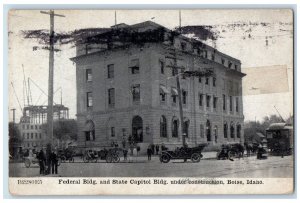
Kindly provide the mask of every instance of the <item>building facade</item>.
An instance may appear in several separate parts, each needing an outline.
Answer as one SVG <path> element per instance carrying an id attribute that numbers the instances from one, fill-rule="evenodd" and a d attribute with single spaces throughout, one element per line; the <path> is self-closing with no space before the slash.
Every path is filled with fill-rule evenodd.
<path id="1" fill-rule="evenodd" d="M 19 129 L 22 139 L 22 143 L 21 145 L 22 149 L 32 149 L 44 147 L 48 141 L 47 136 L 45 129 L 42 128 L 43 124 L 47 124 L 47 106 L 30 105 L 32 106 L 28 106 L 24 107 L 23 112 L 23 116 L 21 117 L 20 122 L 18 125 Z M 57 104 L 53 106 L 53 112 L 54 120 L 67 119 L 69 118 L 69 109 L 63 105 L 61 105 Z"/>
<path id="2" fill-rule="evenodd" d="M 243 119 L 242 84 L 241 61 L 222 53 L 211 47 L 199 42 L 180 35 L 175 36 L 171 41 L 166 39 L 169 33 L 168 29 L 164 34 L 162 41 L 148 42 L 142 45 L 133 43 L 128 44 L 124 47 L 116 46 L 112 48 L 108 48 L 101 44 L 98 50 L 90 52 L 77 45 L 77 56 L 71 59 L 76 65 L 77 105 L 78 137 L 78 145 L 82 147 L 94 147 L 109 146 L 113 143 L 121 144 L 122 140 L 127 140 L 131 136 L 143 149 L 150 144 L 164 144 L 170 148 L 182 145 L 181 126 L 179 112 L 178 92 L 176 86 L 176 75 L 173 67 L 174 61 L 170 52 L 170 48 L 175 48 L 178 53 L 176 57 L 178 66 L 182 67 L 182 71 L 200 71 L 206 69 L 213 69 L 213 75 L 206 77 L 185 77 L 179 73 L 183 106 L 184 124 L 184 131 L 186 135 L 186 142 L 190 147 L 201 143 L 220 144 L 228 142 L 243 142 Z M 127 27 L 140 31 L 160 29 L 160 25 L 148 21 Z"/>

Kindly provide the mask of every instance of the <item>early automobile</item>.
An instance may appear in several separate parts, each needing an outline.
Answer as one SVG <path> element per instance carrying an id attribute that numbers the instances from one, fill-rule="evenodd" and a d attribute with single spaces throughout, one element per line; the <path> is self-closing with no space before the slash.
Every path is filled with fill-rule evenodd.
<path id="1" fill-rule="evenodd" d="M 217 160 L 224 159 L 231 159 L 236 157 L 239 158 L 243 157 L 244 153 L 244 148 L 242 144 L 238 143 L 233 143 L 229 144 L 224 144 L 221 146 L 221 150 L 218 151 L 217 156 Z"/>
<path id="2" fill-rule="evenodd" d="M 207 144 L 201 144 L 195 147 L 189 147 L 185 146 L 180 148 L 178 148 L 174 151 L 169 150 L 163 151 L 162 150 L 162 154 L 160 156 L 160 161 L 163 163 L 167 163 L 172 159 L 183 159 L 185 162 L 187 159 L 191 159 L 192 162 L 200 162 L 200 159 L 203 157 L 202 152 L 202 151 Z"/>

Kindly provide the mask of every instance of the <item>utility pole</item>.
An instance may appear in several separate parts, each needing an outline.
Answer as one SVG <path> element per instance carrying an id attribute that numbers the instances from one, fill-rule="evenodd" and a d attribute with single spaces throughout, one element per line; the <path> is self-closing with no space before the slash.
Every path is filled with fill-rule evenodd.
<path id="1" fill-rule="evenodd" d="M 14 108 L 10 110 L 13 111 L 13 125 L 16 125 L 15 124 L 15 110 L 17 109 Z M 13 127 L 14 127 L 15 126 L 13 126 Z"/>
<path id="2" fill-rule="evenodd" d="M 49 70 L 48 89 L 48 99 L 47 118 L 47 135 L 48 139 L 51 139 L 50 143 L 53 144 L 53 92 L 54 64 L 54 16 L 62 17 L 66 17 L 63 15 L 55 14 L 53 10 L 50 10 L 50 12 L 40 11 L 40 13 L 50 15 L 50 31 L 49 58 Z"/>

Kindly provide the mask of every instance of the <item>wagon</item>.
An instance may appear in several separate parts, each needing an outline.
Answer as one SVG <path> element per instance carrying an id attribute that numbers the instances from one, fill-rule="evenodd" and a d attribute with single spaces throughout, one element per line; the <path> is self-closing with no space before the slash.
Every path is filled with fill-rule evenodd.
<path id="1" fill-rule="evenodd" d="M 185 162 L 187 159 L 191 159 L 192 162 L 200 162 L 200 159 L 203 157 L 202 152 L 202 151 L 207 144 L 201 144 L 199 145 L 191 148 L 189 147 L 185 147 L 177 148 L 177 149 L 173 151 L 169 150 L 165 151 L 162 151 L 162 153 L 160 156 L 160 161 L 163 163 L 167 163 L 172 159 L 183 159 Z"/>

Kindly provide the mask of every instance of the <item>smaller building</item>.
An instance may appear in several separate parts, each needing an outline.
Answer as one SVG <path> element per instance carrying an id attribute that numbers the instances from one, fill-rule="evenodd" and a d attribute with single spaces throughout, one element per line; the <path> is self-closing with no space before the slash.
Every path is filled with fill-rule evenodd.
<path id="1" fill-rule="evenodd" d="M 18 125 L 22 140 L 22 144 L 21 145 L 22 149 L 35 149 L 43 147 L 46 144 L 47 140 L 47 135 L 45 129 L 43 129 L 43 125 L 47 123 L 47 106 L 40 106 L 33 105 L 31 106 L 24 107 L 23 111 L 23 115 L 20 120 L 20 122 Z M 54 105 L 53 108 L 53 112 L 54 120 L 67 119 L 69 118 L 69 109 L 63 105 Z"/>

